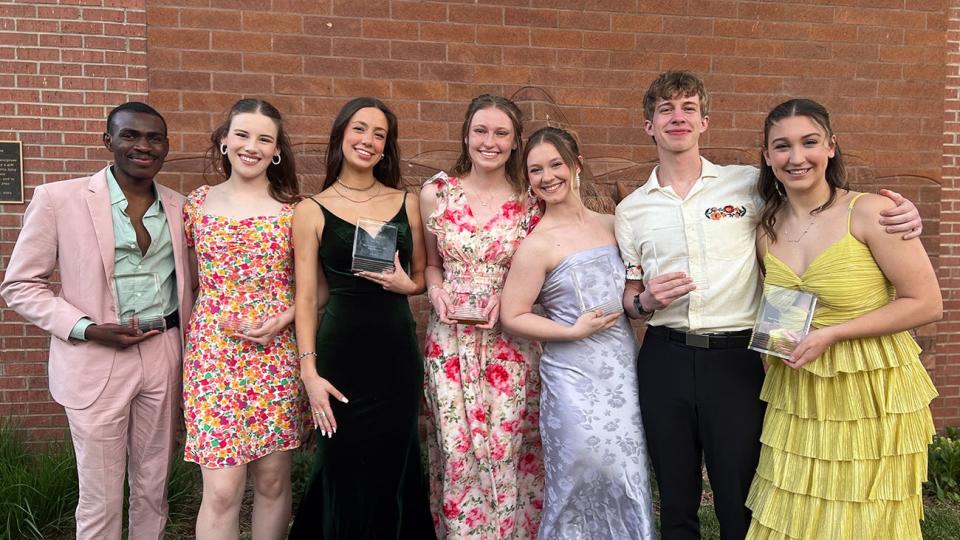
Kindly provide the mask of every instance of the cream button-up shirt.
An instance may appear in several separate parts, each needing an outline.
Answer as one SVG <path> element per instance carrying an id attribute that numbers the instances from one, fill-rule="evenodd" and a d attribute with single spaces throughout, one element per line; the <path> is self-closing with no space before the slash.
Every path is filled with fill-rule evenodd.
<path id="1" fill-rule="evenodd" d="M 653 170 L 647 182 L 623 200 L 616 208 L 615 230 L 621 254 L 627 269 L 627 279 L 642 280 L 645 287 L 650 279 L 662 273 L 681 271 L 687 273 L 697 285 L 697 289 L 654 313 L 648 324 L 684 331 L 703 333 L 734 331 L 752 328 L 761 296 L 761 282 L 755 247 L 755 234 L 762 202 L 756 188 L 758 171 L 755 167 L 737 165 L 718 166 L 701 157 L 702 165 L 701 174 L 684 200 L 670 186 L 662 187 L 657 177 L 658 167 Z"/>

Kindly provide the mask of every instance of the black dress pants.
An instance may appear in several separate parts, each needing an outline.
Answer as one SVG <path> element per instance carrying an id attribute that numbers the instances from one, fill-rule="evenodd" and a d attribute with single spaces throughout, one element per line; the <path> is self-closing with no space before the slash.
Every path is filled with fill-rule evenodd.
<path id="1" fill-rule="evenodd" d="M 745 348 L 703 349 L 668 340 L 663 335 L 647 332 L 638 356 L 638 367 L 641 409 L 649 450 L 661 497 L 661 533 L 664 540 L 701 538 L 698 511 L 702 492 L 701 455 L 705 460 L 723 540 L 741 539 L 746 536 L 751 514 L 744 504 L 759 460 L 760 441 L 765 405 L 758 397 L 765 377 L 759 354 Z"/>

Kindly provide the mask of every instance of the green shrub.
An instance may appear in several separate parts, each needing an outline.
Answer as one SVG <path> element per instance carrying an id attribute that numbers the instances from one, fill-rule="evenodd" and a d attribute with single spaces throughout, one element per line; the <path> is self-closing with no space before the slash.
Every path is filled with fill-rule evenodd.
<path id="1" fill-rule="evenodd" d="M 960 431 L 956 428 L 947 428 L 944 435 L 935 435 L 932 443 L 929 448 L 929 472 L 926 487 L 927 493 L 943 503 L 960 503 Z"/>

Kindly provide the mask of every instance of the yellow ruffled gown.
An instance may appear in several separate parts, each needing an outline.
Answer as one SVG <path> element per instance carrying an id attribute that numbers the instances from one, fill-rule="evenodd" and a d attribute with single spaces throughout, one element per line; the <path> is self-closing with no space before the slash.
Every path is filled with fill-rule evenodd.
<path id="1" fill-rule="evenodd" d="M 907 331 L 889 335 L 841 341 L 827 349 L 822 356 L 795 371 L 773 356 L 760 397 L 768 403 L 761 439 L 762 446 L 759 464 L 746 504 L 754 512 L 747 539 L 921 539 L 919 522 L 923 517 L 921 486 L 927 475 L 927 447 L 935 430 L 928 404 L 938 394 L 919 360 L 920 349 Z M 765 257 L 766 284 L 809 291 L 819 296 L 813 327 L 836 325 L 883 306 L 893 299 L 894 291 L 873 258 L 867 246 L 848 233 L 820 254 L 800 277 L 768 251 Z"/>

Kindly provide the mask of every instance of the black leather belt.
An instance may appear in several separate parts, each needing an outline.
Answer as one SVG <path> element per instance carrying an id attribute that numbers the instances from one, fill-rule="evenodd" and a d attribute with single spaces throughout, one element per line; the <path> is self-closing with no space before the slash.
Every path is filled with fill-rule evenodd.
<path id="1" fill-rule="evenodd" d="M 697 348 L 710 349 L 746 348 L 749 343 L 752 330 L 704 334 L 688 333 L 661 326 L 648 326 L 647 331 L 664 339 Z"/>
<path id="2" fill-rule="evenodd" d="M 180 323 L 180 319 L 178 310 L 176 310 L 168 315 L 164 316 L 165 329 L 169 329 L 179 327 Z"/>

